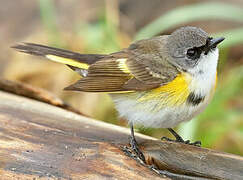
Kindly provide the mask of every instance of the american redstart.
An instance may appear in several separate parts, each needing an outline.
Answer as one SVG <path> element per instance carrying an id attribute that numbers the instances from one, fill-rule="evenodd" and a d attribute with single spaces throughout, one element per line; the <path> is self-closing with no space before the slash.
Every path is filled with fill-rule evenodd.
<path id="1" fill-rule="evenodd" d="M 37 44 L 27 43 L 19 44 L 13 47 L 21 52 L 44 57 L 50 60 L 66 64 L 72 69 L 81 75 L 82 77 L 79 81 L 65 88 L 67 90 L 90 92 L 106 92 L 110 94 L 120 115 L 129 121 L 131 128 L 131 145 L 133 149 L 142 160 L 144 160 L 144 156 L 139 150 L 133 131 L 133 124 L 139 124 L 146 127 L 161 128 L 168 128 L 171 133 L 176 137 L 176 141 L 198 145 L 200 142 L 191 143 L 182 139 L 172 128 L 181 122 L 190 120 L 196 115 L 203 111 L 214 94 L 217 78 L 217 65 L 219 52 L 217 45 L 225 39 L 223 37 L 217 38 L 210 37 L 206 32 L 199 28 L 193 27 L 182 27 L 175 31 L 170 35 L 165 35 L 137 41 L 121 51 L 109 54 L 81 54 L 64 50 Z"/>

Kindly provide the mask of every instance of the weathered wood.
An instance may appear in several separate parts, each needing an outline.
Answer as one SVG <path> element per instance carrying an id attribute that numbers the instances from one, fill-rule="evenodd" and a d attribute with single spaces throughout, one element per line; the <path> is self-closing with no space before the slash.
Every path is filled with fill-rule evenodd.
<path id="1" fill-rule="evenodd" d="M 0 92 L 0 179 L 28 179 L 39 178 L 83 179 L 147 179 L 152 177 L 155 179 L 161 179 L 158 175 L 125 155 L 121 150 L 121 147 L 128 142 L 128 133 L 127 129 L 90 119 L 62 109 L 43 103 L 22 97 L 6 93 Z"/>
<path id="2" fill-rule="evenodd" d="M 38 179 L 43 178 L 58 179 L 153 179 L 170 179 L 157 174 L 126 155 L 122 150 L 124 146 L 128 146 L 129 129 L 124 128 L 112 125 L 81 116 L 72 112 L 40 102 L 0 91 L 0 179 Z M 161 141 L 157 141 L 147 136 L 136 134 L 137 139 L 146 157 L 147 164 L 151 164 L 161 169 L 160 173 L 170 175 L 175 178 L 177 174 L 185 174 L 186 177 L 180 176 L 181 179 L 197 179 L 196 177 L 200 176 L 204 179 L 243 179 L 243 158 L 238 156 L 233 155 L 202 148 L 175 143 Z"/>
<path id="3" fill-rule="evenodd" d="M 157 165 L 158 169 L 167 170 L 174 173 L 179 174 L 183 174 L 188 175 L 194 177 L 200 177 L 200 176 L 211 179 L 221 179 L 238 180 L 243 179 L 243 157 L 238 156 L 209 149 L 186 145 L 185 144 L 168 142 L 162 143 L 157 141 L 149 142 L 150 141 L 143 143 L 144 149 L 144 153 L 146 154 L 147 164 L 152 164 Z"/>
<path id="4" fill-rule="evenodd" d="M 8 92 L 33 99 L 50 104 L 76 113 L 78 114 L 85 115 L 79 111 L 75 109 L 71 106 L 65 103 L 60 99 L 53 94 L 43 89 L 31 86 L 31 85 L 20 82 L 7 80 L 3 78 L 0 77 L 0 90 L 7 92 Z"/>

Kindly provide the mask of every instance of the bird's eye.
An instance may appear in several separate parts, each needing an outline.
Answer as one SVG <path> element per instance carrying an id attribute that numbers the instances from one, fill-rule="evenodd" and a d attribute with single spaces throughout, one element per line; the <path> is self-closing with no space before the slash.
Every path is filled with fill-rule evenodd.
<path id="1" fill-rule="evenodd" d="M 200 55 L 199 50 L 196 48 L 190 48 L 192 49 L 188 49 L 186 54 L 188 58 L 193 60 L 198 58 Z"/>

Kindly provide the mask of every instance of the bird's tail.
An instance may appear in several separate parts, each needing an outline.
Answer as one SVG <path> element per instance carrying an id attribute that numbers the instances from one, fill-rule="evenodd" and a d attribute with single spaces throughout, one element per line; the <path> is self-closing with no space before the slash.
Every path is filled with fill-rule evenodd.
<path id="1" fill-rule="evenodd" d="M 101 59 L 105 57 L 106 57 L 106 55 L 96 54 L 81 54 L 61 49 L 46 46 L 32 43 L 21 43 L 11 47 L 21 52 L 22 52 L 33 55 L 40 56 L 44 57 L 52 61 L 53 61 L 65 64 L 72 68 L 73 70 L 80 69 L 86 70 L 88 69 L 90 64 L 92 64 Z"/>

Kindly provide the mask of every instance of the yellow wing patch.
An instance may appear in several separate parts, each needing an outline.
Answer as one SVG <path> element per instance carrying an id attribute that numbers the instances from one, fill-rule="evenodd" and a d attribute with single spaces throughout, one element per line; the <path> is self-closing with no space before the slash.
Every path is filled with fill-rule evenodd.
<path id="1" fill-rule="evenodd" d="M 78 68 L 85 69 L 87 70 L 89 67 L 89 65 L 84 63 L 79 62 L 71 59 L 58 56 L 54 55 L 46 55 L 44 56 L 50 60 L 61 63 L 73 66 Z"/>
<path id="2" fill-rule="evenodd" d="M 126 60 L 128 59 L 125 58 L 121 58 L 116 60 L 118 63 L 118 68 L 124 72 L 125 73 L 130 73 L 130 71 L 127 66 L 126 64 Z"/>
<path id="3" fill-rule="evenodd" d="M 190 75 L 185 73 L 181 73 L 172 81 L 167 84 L 157 88 L 151 90 L 146 93 L 141 97 L 138 100 L 141 102 L 154 100 L 160 102 L 154 111 L 156 111 L 166 106 L 178 106 L 186 102 L 188 95 L 189 97 L 190 92 L 188 87 L 190 82 L 191 82 L 191 77 Z"/>

